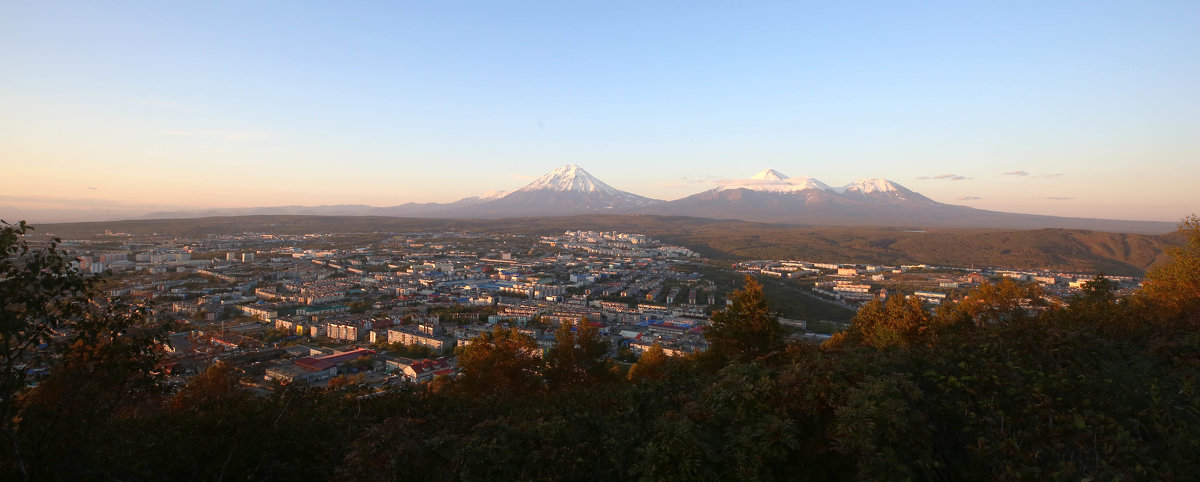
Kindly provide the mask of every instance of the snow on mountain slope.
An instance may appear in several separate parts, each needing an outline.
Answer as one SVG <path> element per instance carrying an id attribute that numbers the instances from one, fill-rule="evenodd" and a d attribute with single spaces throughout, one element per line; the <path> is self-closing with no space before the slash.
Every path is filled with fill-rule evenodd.
<path id="1" fill-rule="evenodd" d="M 746 189 L 764 192 L 790 193 L 808 190 L 831 191 L 830 187 L 817 179 L 805 176 L 791 178 L 773 169 L 767 169 L 756 174 L 749 179 L 725 181 L 715 190 Z"/>
<path id="2" fill-rule="evenodd" d="M 616 189 L 596 178 L 578 166 L 571 164 L 553 170 L 520 189 L 475 205 L 463 215 L 483 217 L 505 217 L 573 214 L 602 211 L 611 212 L 627 209 L 632 209 L 658 202 L 652 199 Z"/>
<path id="3" fill-rule="evenodd" d="M 498 199 L 503 197 L 510 193 L 509 191 L 499 190 L 494 190 L 483 193 L 477 197 L 481 201 L 488 201 Z"/>
<path id="4" fill-rule="evenodd" d="M 446 204 L 447 206 L 460 205 L 471 205 L 478 204 L 499 199 L 509 194 L 509 191 L 497 190 L 492 190 L 478 195 L 465 198 Z M 434 203 L 430 205 L 437 206 L 440 204 Z"/>
<path id="5" fill-rule="evenodd" d="M 932 205 L 938 203 L 920 194 L 910 190 L 894 182 L 880 178 L 873 178 L 869 179 L 859 179 L 836 190 L 844 196 L 855 197 L 870 200 L 876 203 L 884 203 L 895 204 L 899 203 Z"/>
<path id="6" fill-rule="evenodd" d="M 292 206 L 150 213 L 151 218 L 186 218 L 206 216 L 279 215 L 397 216 L 438 218 L 502 218 L 575 215 L 596 213 L 661 215 L 805 225 L 819 225 L 933 227 L 976 227 L 1028 229 L 1052 227 L 1130 232 L 1160 233 L 1169 231 L 1175 225 L 1168 223 L 1051 217 L 988 211 L 940 203 L 886 179 L 860 179 L 836 189 L 810 177 L 791 178 L 773 169 L 764 170 L 747 179 L 725 182 L 721 186 L 672 201 L 659 201 L 615 189 L 574 165 L 567 165 L 546 174 L 518 191 L 485 193 L 450 203 L 410 203 L 387 207 L 356 205 L 317 206 Z"/>
<path id="7" fill-rule="evenodd" d="M 545 190 L 561 192 L 572 192 L 618 194 L 622 192 L 606 184 L 578 166 L 573 164 L 569 164 L 551 171 L 522 188 L 517 192 L 524 192 Z"/>
<path id="8" fill-rule="evenodd" d="M 839 192 L 854 191 L 863 193 L 884 192 L 892 192 L 908 190 L 888 180 L 880 178 L 869 178 L 856 180 L 838 189 Z"/>
<path id="9" fill-rule="evenodd" d="M 789 177 L 773 169 L 766 169 L 761 171 L 750 178 L 751 180 L 766 181 L 784 181 Z"/>

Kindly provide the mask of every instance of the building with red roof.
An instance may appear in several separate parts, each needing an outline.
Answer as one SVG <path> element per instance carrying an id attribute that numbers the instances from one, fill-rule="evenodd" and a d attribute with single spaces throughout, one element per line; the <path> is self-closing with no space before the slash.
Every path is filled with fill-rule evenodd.
<path id="1" fill-rule="evenodd" d="M 267 377 L 285 383 L 299 382 L 310 383 L 326 380 L 337 375 L 340 367 L 344 364 L 363 357 L 375 354 L 373 350 L 363 349 L 356 349 L 351 351 L 318 357 L 307 357 L 266 371 Z"/>

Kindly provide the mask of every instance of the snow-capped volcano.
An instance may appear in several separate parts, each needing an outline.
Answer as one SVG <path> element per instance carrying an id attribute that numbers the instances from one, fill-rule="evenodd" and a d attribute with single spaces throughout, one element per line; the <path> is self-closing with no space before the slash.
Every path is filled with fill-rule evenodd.
<path id="1" fill-rule="evenodd" d="M 717 191 L 736 189 L 745 189 L 763 192 L 782 193 L 796 193 L 811 190 L 842 194 L 853 194 L 877 197 L 881 196 L 901 200 L 906 200 L 906 194 L 916 194 L 902 186 L 886 179 L 880 178 L 869 178 L 856 180 L 842 187 L 832 187 L 814 178 L 806 176 L 790 177 L 774 169 L 767 169 L 757 173 L 748 179 L 726 181 L 716 188 Z"/>
<path id="2" fill-rule="evenodd" d="M 887 179 L 877 178 L 869 178 L 856 180 L 839 189 L 840 192 L 854 191 L 863 193 L 884 192 L 888 192 L 899 191 L 905 189 Z"/>
<path id="3" fill-rule="evenodd" d="M 473 217 L 511 217 L 580 214 L 592 212 L 614 212 L 637 208 L 657 201 L 616 189 L 593 176 L 577 165 L 569 164 L 549 172 L 520 189 L 496 198 L 487 199 L 473 206 L 464 214 Z"/>
<path id="4" fill-rule="evenodd" d="M 751 180 L 764 181 L 784 181 L 789 177 L 773 169 L 766 169 L 761 171 L 750 178 Z"/>
<path id="5" fill-rule="evenodd" d="M 375 207 L 363 205 L 291 206 L 155 213 L 146 216 L 156 218 L 255 215 L 388 216 L 436 218 L 510 218 L 608 213 L 617 214 L 652 214 L 714 219 L 731 219 L 771 223 L 820 225 L 931 227 L 1002 227 L 1024 229 L 1051 227 L 1138 232 L 1165 232 L 1173 226 L 1169 223 L 1119 221 L 1041 216 L 993 212 L 937 202 L 889 180 L 878 178 L 859 179 L 841 187 L 831 187 L 811 177 L 790 177 L 773 169 L 766 169 L 747 179 L 727 181 L 709 190 L 669 202 L 659 201 L 616 189 L 575 165 L 566 165 L 548 173 L 514 192 L 493 191 L 447 203 L 410 203 L 387 207 Z"/>
<path id="6" fill-rule="evenodd" d="M 836 190 L 846 196 L 854 196 L 872 200 L 877 203 L 899 203 L 936 204 L 936 202 L 887 179 L 877 178 L 856 180 Z"/>
<path id="7" fill-rule="evenodd" d="M 724 181 L 716 190 L 743 189 L 766 192 L 786 193 L 810 190 L 830 191 L 830 187 L 817 179 L 805 176 L 792 178 L 772 169 L 766 169 L 747 179 Z"/>
<path id="8" fill-rule="evenodd" d="M 871 201 L 871 203 L 880 204 L 935 205 L 937 202 L 896 183 L 879 177 L 873 179 L 860 179 L 838 188 L 838 192 L 848 198 L 854 198 Z"/>
<path id="9" fill-rule="evenodd" d="M 616 194 L 623 193 L 596 178 L 586 171 L 575 164 L 569 164 L 551 171 L 522 188 L 517 192 L 526 192 L 544 190 L 563 192 L 572 192 Z"/>
<path id="10" fill-rule="evenodd" d="M 804 222 L 844 224 L 867 220 L 877 223 L 913 218 L 912 209 L 927 210 L 941 205 L 890 180 L 877 178 L 859 179 L 841 187 L 832 187 L 812 177 L 790 177 L 773 169 L 766 169 L 747 179 L 728 181 L 713 189 L 684 198 L 648 208 L 652 213 L 739 219 L 773 222 Z"/>

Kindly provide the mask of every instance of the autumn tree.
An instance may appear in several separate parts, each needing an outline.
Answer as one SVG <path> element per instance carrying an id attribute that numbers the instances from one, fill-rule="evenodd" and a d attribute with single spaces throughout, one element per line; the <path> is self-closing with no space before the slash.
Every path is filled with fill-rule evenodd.
<path id="1" fill-rule="evenodd" d="M 222 362 L 217 362 L 199 374 L 191 378 L 186 385 L 169 400 L 167 405 L 175 410 L 204 411 L 222 408 L 247 396 L 248 392 L 241 384 L 243 373 L 232 365 Z"/>
<path id="2" fill-rule="evenodd" d="M 38 346 L 49 342 L 52 330 L 73 320 L 81 318 L 86 310 L 88 295 L 91 283 L 72 268 L 69 255 L 58 248 L 59 239 L 54 239 L 43 247 L 30 246 L 26 236 L 33 229 L 23 221 L 13 225 L 0 220 L 0 364 L 0 423 L 7 431 L 18 410 L 16 396 L 26 385 L 26 370 L 47 361 L 35 350 Z"/>
<path id="3" fill-rule="evenodd" d="M 840 342 L 865 345 L 880 348 L 891 346 L 904 346 L 932 343 L 936 336 L 936 322 L 920 299 L 914 296 L 892 295 L 885 301 L 877 299 L 871 300 L 862 307 L 852 321 L 850 328 L 829 345 L 836 345 Z"/>
<path id="4" fill-rule="evenodd" d="M 1185 238 L 1183 246 L 1169 248 L 1165 251 L 1170 255 L 1172 261 L 1148 271 L 1141 295 L 1147 302 L 1169 318 L 1192 314 L 1193 322 L 1197 318 L 1195 313 L 1200 312 L 1200 215 L 1191 215 L 1183 220 L 1179 228 L 1179 233 Z"/>
<path id="5" fill-rule="evenodd" d="M 59 440 L 58 451 L 85 447 L 89 441 L 82 427 L 98 426 L 113 416 L 128 416 L 157 402 L 159 391 L 157 366 L 162 356 L 156 345 L 165 339 L 165 328 L 153 322 L 146 307 L 106 299 L 98 294 L 94 278 L 86 278 L 71 265 L 71 257 L 58 247 L 58 238 L 41 247 L 31 246 L 26 236 L 31 228 L 24 223 L 10 224 L 0 221 L 0 370 L 0 424 L 9 440 L 9 450 L 0 466 L 22 478 L 37 477 L 33 472 L 50 463 L 52 440 Z M 48 373 L 34 388 L 28 388 L 26 372 L 35 367 Z"/>
<path id="6" fill-rule="evenodd" d="M 535 340 L 513 328 L 496 327 L 492 332 L 480 334 L 469 343 L 456 349 L 461 376 L 455 386 L 474 395 L 523 394 L 541 390 L 542 384 L 541 372 L 542 362 L 538 355 L 538 347 Z"/>
<path id="7" fill-rule="evenodd" d="M 948 321 L 973 323 L 979 325 L 1016 321 L 1032 318 L 1034 311 L 1048 306 L 1039 287 L 1034 284 L 1021 284 L 1007 277 L 997 282 L 985 283 L 971 291 L 965 299 L 958 302 L 943 305 L 939 315 Z"/>
<path id="8" fill-rule="evenodd" d="M 328 382 L 327 389 L 334 391 L 348 389 L 352 391 L 356 388 L 361 388 L 365 380 L 365 374 L 360 373 L 358 374 L 345 374 L 334 377 Z"/>
<path id="9" fill-rule="evenodd" d="M 661 345 L 657 341 L 639 357 L 637 361 L 630 369 L 628 375 L 628 380 L 636 383 L 638 382 L 659 380 L 665 377 L 670 361 L 669 357 L 664 351 Z"/>
<path id="10" fill-rule="evenodd" d="M 1054 320 L 1061 320 L 1075 326 L 1086 326 L 1097 329 L 1109 336 L 1127 336 L 1145 331 L 1146 326 L 1143 322 L 1143 317 L 1133 310 L 1133 306 L 1127 298 L 1118 295 L 1118 284 L 1112 280 L 1102 276 L 1098 276 L 1084 283 L 1078 293 L 1069 297 L 1066 309 L 1058 310 L 1054 313 Z"/>
<path id="11" fill-rule="evenodd" d="M 566 321 L 561 323 L 555 334 L 556 343 L 554 347 L 548 350 L 545 359 L 545 374 L 548 382 L 553 389 L 591 381 L 601 377 L 607 372 L 605 362 L 602 358 L 608 349 L 608 344 L 599 338 L 597 330 L 585 316 L 577 323 Z"/>
<path id="12" fill-rule="evenodd" d="M 705 331 L 705 337 L 709 343 L 709 351 L 717 356 L 732 360 L 750 360 L 770 353 L 781 348 L 783 331 L 776 314 L 770 311 L 767 305 L 762 286 L 753 278 L 747 275 L 743 289 L 735 291 L 730 295 L 731 304 L 727 308 L 712 315 L 711 324 Z"/>

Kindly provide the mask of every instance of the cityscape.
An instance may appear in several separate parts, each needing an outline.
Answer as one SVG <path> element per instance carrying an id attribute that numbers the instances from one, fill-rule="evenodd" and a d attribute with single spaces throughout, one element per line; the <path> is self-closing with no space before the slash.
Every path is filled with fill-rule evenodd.
<path id="1" fill-rule="evenodd" d="M 30 226 L 23 222 L 3 224 L 0 286 L 9 330 L 3 339 L 8 389 L 1 408 L 18 415 L 5 425 L 23 450 L 5 458 L 5 470 L 41 478 L 52 474 L 219 478 L 228 470 L 256 479 L 357 476 L 384 479 L 549 479 L 723 477 L 748 470 L 751 479 L 784 478 L 856 479 L 873 470 L 938 475 L 1053 467 L 1071 474 L 1137 472 L 1136 466 L 1073 466 L 1071 460 L 1095 450 L 1087 445 L 1059 447 L 1064 438 L 1113 437 L 1145 422 L 1159 424 L 1200 411 L 1189 391 L 1196 368 L 1191 356 L 1197 310 L 1195 260 L 1200 258 L 1200 221 L 1193 216 L 1180 225 L 1182 243 L 1160 248 L 1167 258 L 1136 275 L 1028 268 L 1033 253 L 1014 266 L 863 262 L 862 256 L 757 259 L 714 251 L 713 239 L 695 233 L 660 237 L 636 231 L 553 226 L 639 224 L 670 233 L 678 219 L 649 217 L 571 217 L 477 223 L 294 216 L 236 217 Z M 905 437 L 882 443 L 913 457 L 878 459 L 874 450 L 840 446 L 844 429 L 862 421 L 896 427 Z M 1059 429 L 1023 429 L 1020 439 L 1055 454 L 1042 462 L 996 457 L 1023 454 L 1003 442 L 1009 423 L 1026 424 L 1041 417 L 1054 419 Z M 1185 442 L 1200 426 L 1182 423 L 1131 438 L 1128 450 Z M 1164 450 L 1147 460 L 1154 474 L 1173 474 L 1196 461 Z M 724 446 L 734 461 L 751 454 L 767 454 L 768 465 L 696 457 Z M 773 239 L 770 226 L 752 228 L 733 244 Z M 61 447 L 76 450 L 73 464 L 47 463 Z M 775 445 L 777 437 L 825 448 L 813 452 Z M 982 232 L 1016 249 L 1015 230 Z M 1009 421 L 976 417 L 978 412 L 1022 414 Z M 1126 247 L 1159 237 L 1121 234 Z M 568 464 L 536 464 L 544 457 L 578 457 Z M 945 437 L 948 447 L 925 446 L 926 437 Z M 802 427 L 817 420 L 839 428 L 816 430 Z M 700 435 L 689 442 L 675 438 L 680 429 Z M 718 231 L 744 224 L 713 221 Z M 952 463 L 926 465 L 948 455 Z"/>
<path id="2" fill-rule="evenodd" d="M 0 481 L 770 481 L 1195 481 L 1200 473 L 1200 195 L 1200 2 L 695 2 L 121 2 L 5 2 L 0 34 L 0 371 Z"/>
<path id="3" fill-rule="evenodd" d="M 497 327 L 512 328 L 536 341 L 539 355 L 555 347 L 554 331 L 561 325 L 588 323 L 596 327 L 607 349 L 605 357 L 629 365 L 656 343 L 669 355 L 688 355 L 708 348 L 703 332 L 711 315 L 729 301 L 727 294 L 742 285 L 738 277 L 747 275 L 790 290 L 805 303 L 785 306 L 780 322 L 794 339 L 820 343 L 847 326 L 853 313 L 870 300 L 912 294 L 933 310 L 944 301 L 960 301 L 982 283 L 1006 278 L 1039 286 L 1048 303 L 1064 306 L 1097 273 L 1032 272 L 995 267 L 985 269 L 921 264 L 890 266 L 862 264 L 849 260 L 756 260 L 729 263 L 705 259 L 685 247 L 668 245 L 640 233 L 570 231 L 554 236 L 450 232 L 316 234 L 290 235 L 250 233 L 189 238 L 104 233 L 88 240 L 62 240 L 77 269 L 102 277 L 108 297 L 142 300 L 156 317 L 175 328 L 163 345 L 174 384 L 180 386 L 215 363 L 226 363 L 246 373 L 258 389 L 271 390 L 287 383 L 322 385 L 366 379 L 376 391 L 455 375 L 454 349 Z M 1139 277 L 1109 276 L 1126 295 L 1141 286 Z"/>

